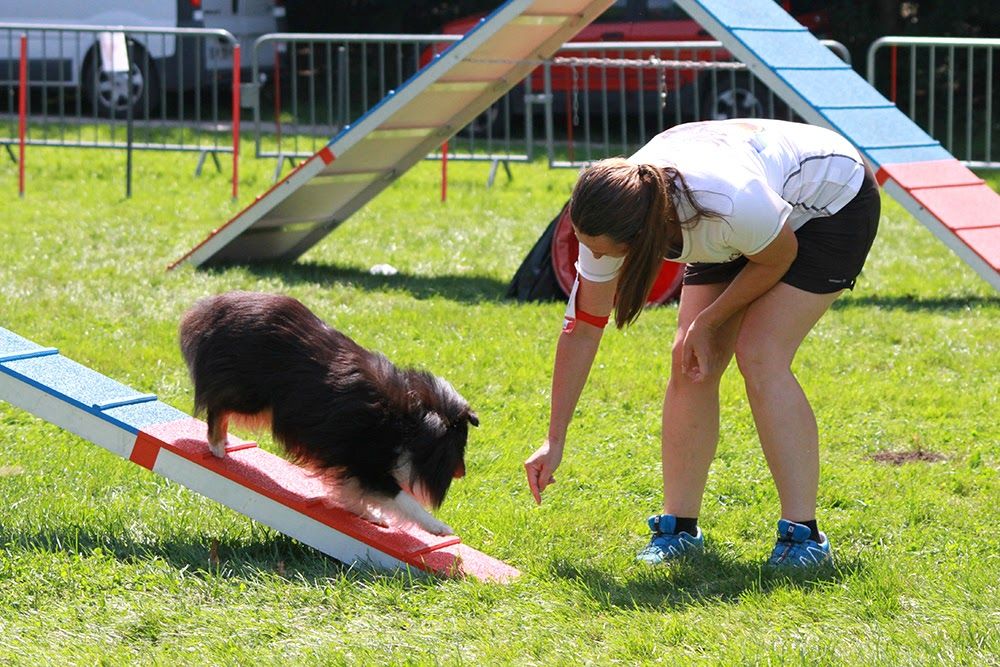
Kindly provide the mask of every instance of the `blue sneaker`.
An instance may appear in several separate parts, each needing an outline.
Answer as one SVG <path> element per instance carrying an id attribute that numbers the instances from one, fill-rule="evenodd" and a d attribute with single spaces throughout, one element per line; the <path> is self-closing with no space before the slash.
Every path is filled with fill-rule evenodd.
<path id="1" fill-rule="evenodd" d="M 693 536 L 686 532 L 675 532 L 676 516 L 667 514 L 650 516 L 647 522 L 652 533 L 651 542 L 637 556 L 637 560 L 653 565 L 676 559 L 703 551 L 704 545 L 704 539 L 701 529 L 697 529 L 697 534 Z"/>
<path id="2" fill-rule="evenodd" d="M 820 542 L 810 539 L 811 531 L 808 526 L 782 519 L 778 523 L 778 538 L 776 544 L 768 561 L 768 566 L 783 568 L 794 568 L 818 566 L 832 563 L 832 556 L 829 541 L 824 533 L 820 533 L 821 538 Z"/>

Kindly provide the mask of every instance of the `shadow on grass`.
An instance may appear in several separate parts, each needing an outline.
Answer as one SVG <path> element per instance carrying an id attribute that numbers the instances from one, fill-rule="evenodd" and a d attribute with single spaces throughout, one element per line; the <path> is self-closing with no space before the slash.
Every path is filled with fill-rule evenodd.
<path id="1" fill-rule="evenodd" d="M 981 307 L 1000 307 L 1000 297 L 993 296 L 985 297 L 981 296 L 925 297 L 910 295 L 888 296 L 867 295 L 858 297 L 846 296 L 834 302 L 832 308 L 836 310 L 843 310 L 851 308 L 866 308 L 875 307 L 890 310 L 901 310 L 913 312 L 951 312 Z"/>
<path id="2" fill-rule="evenodd" d="M 24 533 L 0 528 L 0 548 L 10 552 L 15 551 L 59 553 L 85 558 L 110 556 L 124 564 L 160 560 L 180 572 L 205 579 L 259 580 L 263 577 L 276 577 L 313 586 L 326 586 L 330 579 L 347 578 L 354 581 L 401 580 L 408 587 L 434 585 L 440 578 L 416 570 L 389 572 L 366 565 L 348 565 L 279 533 L 272 533 L 267 528 L 255 527 L 251 536 L 242 538 L 235 544 L 219 543 L 207 536 L 203 539 L 172 539 L 168 537 L 156 542 L 137 541 L 109 532 L 70 528 L 42 532 Z"/>
<path id="3" fill-rule="evenodd" d="M 773 591 L 795 587 L 807 590 L 822 588 L 864 570 L 860 561 L 839 559 L 834 566 L 804 571 L 775 572 L 760 563 L 747 563 L 724 557 L 709 547 L 700 556 L 669 565 L 649 566 L 638 562 L 622 577 L 600 569 L 562 561 L 555 562 L 552 567 L 553 575 L 579 583 L 596 602 L 607 608 L 640 609 L 680 608 L 707 603 L 736 603 L 749 593 L 768 594 Z"/>
<path id="4" fill-rule="evenodd" d="M 509 284 L 490 277 L 467 275 L 417 276 L 401 273 L 393 275 L 374 275 L 361 269 L 309 262 L 286 263 L 228 264 L 206 269 L 212 272 L 221 273 L 234 268 L 241 269 L 261 278 L 276 278 L 291 284 L 307 283 L 322 285 L 339 285 L 353 287 L 368 291 L 404 291 L 419 299 L 440 297 L 463 303 L 497 302 L 504 299 Z"/>

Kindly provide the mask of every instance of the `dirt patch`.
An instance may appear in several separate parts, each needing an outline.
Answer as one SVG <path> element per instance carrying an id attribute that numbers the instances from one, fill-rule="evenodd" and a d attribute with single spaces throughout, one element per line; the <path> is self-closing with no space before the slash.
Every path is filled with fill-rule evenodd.
<path id="1" fill-rule="evenodd" d="M 923 450 L 915 451 L 887 452 L 880 452 L 872 455 L 871 457 L 875 462 L 897 465 L 913 462 L 938 462 L 947 459 L 944 455 L 934 452 Z"/>
<path id="2" fill-rule="evenodd" d="M 20 466 L 14 465 L 12 466 L 0 466 L 0 477 L 10 477 L 22 474 L 26 471 Z"/>

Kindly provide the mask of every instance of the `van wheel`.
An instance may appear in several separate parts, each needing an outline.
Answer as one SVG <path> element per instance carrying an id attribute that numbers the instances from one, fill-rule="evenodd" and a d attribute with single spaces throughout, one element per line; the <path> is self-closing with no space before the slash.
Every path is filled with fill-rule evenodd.
<path id="1" fill-rule="evenodd" d="M 131 105 L 133 118 L 143 118 L 157 107 L 159 99 L 159 84 L 156 69 L 150 61 L 145 50 L 133 41 L 132 46 L 132 59 L 129 72 L 119 72 L 105 71 L 99 66 L 100 54 L 96 47 L 89 52 L 83 66 L 81 86 L 88 101 L 99 116 L 114 118 L 126 118 Z"/>
<path id="2" fill-rule="evenodd" d="M 764 105 L 759 95 L 767 91 L 762 84 L 758 83 L 751 88 L 748 77 L 744 75 L 738 76 L 733 79 L 726 75 L 720 75 L 717 80 L 715 90 L 712 89 L 710 80 L 704 84 L 707 91 L 704 95 L 702 106 L 702 112 L 703 118 L 713 120 L 722 120 L 730 118 L 745 118 L 750 117 L 759 118 L 764 115 Z"/>

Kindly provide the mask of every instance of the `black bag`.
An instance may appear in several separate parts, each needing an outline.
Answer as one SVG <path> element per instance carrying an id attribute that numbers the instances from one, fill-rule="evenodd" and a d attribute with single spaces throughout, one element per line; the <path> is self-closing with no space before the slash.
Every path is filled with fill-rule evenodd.
<path id="1" fill-rule="evenodd" d="M 515 274 L 507 290 L 506 297 L 520 301 L 565 301 L 569 296 L 558 283 L 553 266 L 552 255 L 553 238 L 556 232 L 557 224 L 569 205 L 568 201 L 561 210 L 552 220 L 542 235 L 529 252 Z"/>

